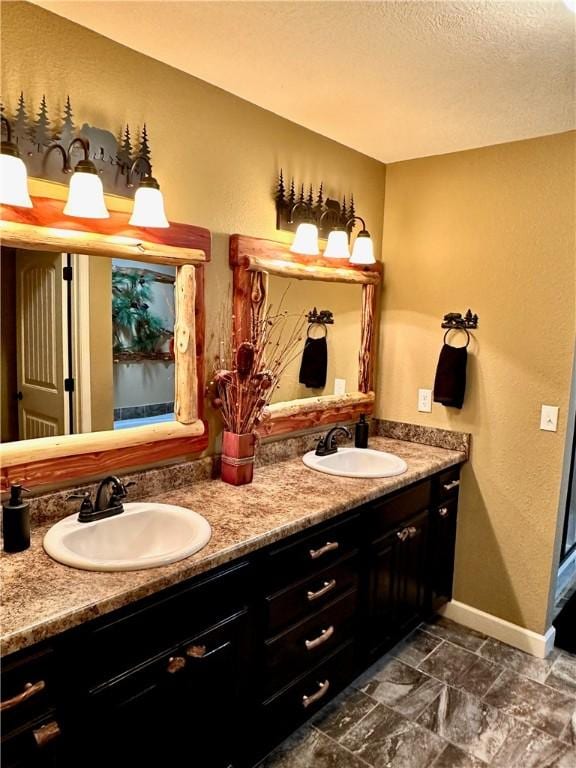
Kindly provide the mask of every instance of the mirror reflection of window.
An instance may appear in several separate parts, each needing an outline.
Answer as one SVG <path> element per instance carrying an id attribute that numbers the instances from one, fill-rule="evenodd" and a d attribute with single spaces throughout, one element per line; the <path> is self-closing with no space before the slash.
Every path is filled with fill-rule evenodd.
<path id="1" fill-rule="evenodd" d="M 0 255 L 1 324 L 0 370 L 0 438 L 3 442 L 129 427 L 174 420 L 174 361 L 173 346 L 175 269 L 171 267 L 82 255 L 1 248 Z M 121 309 L 122 323 L 117 322 L 113 314 Z"/>
<path id="2" fill-rule="evenodd" d="M 301 376 L 305 339 L 302 340 L 302 348 L 286 370 L 272 399 L 272 403 L 310 397 L 337 394 L 341 391 L 354 392 L 358 390 L 359 357 L 361 334 L 362 285 L 358 285 L 305 280 L 297 281 L 269 275 L 267 302 L 275 308 L 290 314 L 307 315 L 315 306 L 318 311 L 328 310 L 333 313 L 334 323 L 325 327 L 305 326 L 311 338 L 319 338 L 326 335 L 326 373 L 324 386 L 312 386 L 323 379 L 323 361 L 305 359 L 307 375 Z M 318 354 L 325 354 L 318 343 Z M 301 379 L 307 381 L 312 387 L 302 383 Z"/>
<path id="3" fill-rule="evenodd" d="M 132 261 L 112 260 L 112 303 L 114 399 L 114 429 L 146 425 L 174 420 L 174 324 L 175 320 L 174 297 L 175 267 L 145 264 Z"/>

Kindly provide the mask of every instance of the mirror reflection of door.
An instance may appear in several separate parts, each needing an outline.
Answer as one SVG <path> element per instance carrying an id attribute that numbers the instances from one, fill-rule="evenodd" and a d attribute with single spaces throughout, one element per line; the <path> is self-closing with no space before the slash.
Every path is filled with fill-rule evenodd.
<path id="1" fill-rule="evenodd" d="M 22 251 L 16 254 L 16 339 L 18 426 L 18 439 L 26 439 L 69 434 L 71 426 L 69 418 L 71 392 L 67 392 L 65 386 L 68 380 L 68 361 L 67 292 L 64 288 L 63 270 L 66 265 L 66 256 L 58 253 Z"/>
<path id="2" fill-rule="evenodd" d="M 1 322 L 0 371 L 0 438 L 2 442 L 137 426 L 174 419 L 174 361 L 173 346 L 175 269 L 170 267 L 88 256 L 1 248 L 0 253 Z M 115 311 L 118 307 L 114 275 L 123 274 L 135 291 L 124 296 L 125 312 L 120 350 L 117 343 Z"/>

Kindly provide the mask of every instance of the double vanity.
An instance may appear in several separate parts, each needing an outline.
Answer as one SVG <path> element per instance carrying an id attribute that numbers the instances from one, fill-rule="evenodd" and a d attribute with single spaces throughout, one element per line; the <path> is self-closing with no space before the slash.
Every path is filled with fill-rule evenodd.
<path id="1" fill-rule="evenodd" d="M 184 755 L 201 768 L 242 768 L 254 765 L 297 726 L 312 715 L 365 668 L 451 596 L 460 464 L 466 460 L 464 452 L 375 436 L 363 460 L 345 448 L 323 459 L 331 466 L 314 472 L 298 457 L 259 467 L 251 485 L 236 488 L 208 479 L 140 499 L 138 484 L 130 494 L 138 501 L 118 515 L 87 526 L 113 531 L 115 568 L 105 569 L 107 535 L 87 536 L 72 519 L 33 528 L 32 549 L 0 559 L 6 597 L 3 624 L 3 759 L 6 766 L 64 766 L 81 765 L 141 766 L 180 765 Z M 181 525 L 178 541 L 196 536 L 196 554 L 175 556 L 170 530 Z M 131 571 L 134 561 L 171 552 L 170 564 Z M 46 548 L 57 558 L 78 557 L 72 569 L 48 556 L 41 545 L 47 533 Z M 387 478 L 358 477 L 379 471 L 377 461 L 387 463 Z M 128 546 L 137 525 L 141 525 L 140 551 Z"/>

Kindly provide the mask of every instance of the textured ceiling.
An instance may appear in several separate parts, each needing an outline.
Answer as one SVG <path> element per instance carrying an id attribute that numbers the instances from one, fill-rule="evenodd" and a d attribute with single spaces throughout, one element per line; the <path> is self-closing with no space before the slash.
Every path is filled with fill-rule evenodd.
<path id="1" fill-rule="evenodd" d="M 401 2 L 327 1 L 255 2 L 210 0 L 202 2 L 142 2 L 78 0 L 71 2 L 40 1 L 40 5 L 130 47 L 198 77 L 298 123 L 385 162 L 443 153 L 565 131 L 575 127 L 575 17 L 569 6 L 574 0 L 405 1 Z"/>

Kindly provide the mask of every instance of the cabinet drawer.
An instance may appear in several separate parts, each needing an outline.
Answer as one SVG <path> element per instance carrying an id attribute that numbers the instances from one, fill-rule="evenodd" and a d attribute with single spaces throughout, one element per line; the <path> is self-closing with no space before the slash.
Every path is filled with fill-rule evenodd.
<path id="1" fill-rule="evenodd" d="M 232 750 L 236 748 L 235 722 L 240 718 L 237 710 L 238 678 L 237 671 L 243 652 L 246 612 L 241 613 L 209 628 L 127 674 L 105 684 L 90 693 L 89 715 L 86 719 L 84 741 L 89 742 L 94 733 L 99 734 L 88 763 L 92 767 L 107 765 L 145 766 L 180 765 L 187 750 L 192 748 L 195 761 L 204 768 L 219 768 L 230 764 Z M 222 723 L 227 724 L 223 738 Z"/>
<path id="2" fill-rule="evenodd" d="M 277 688 L 290 679 L 315 665 L 324 657 L 344 642 L 350 639 L 354 631 L 358 598 L 357 590 L 353 589 L 327 606 L 323 610 L 293 626 L 288 630 L 265 643 L 266 682 L 269 690 Z"/>
<path id="3" fill-rule="evenodd" d="M 292 731 L 294 727 L 317 711 L 353 679 L 355 672 L 355 653 L 353 644 L 349 643 L 339 649 L 311 671 L 300 677 L 274 696 L 265 701 L 262 706 L 264 721 L 264 732 L 267 732 L 271 743 L 279 740 Z"/>
<path id="4" fill-rule="evenodd" d="M 203 628 L 242 610 L 248 593 L 249 565 L 245 562 L 180 589 L 162 598 L 155 597 L 141 602 L 138 606 L 112 615 L 96 626 L 85 628 L 85 636 L 81 638 L 83 649 L 83 658 L 79 662 L 83 669 L 87 685 L 91 687 L 125 673 L 192 636 Z"/>
<path id="5" fill-rule="evenodd" d="M 358 583 L 358 563 L 355 554 L 338 561 L 308 578 L 299 581 L 280 591 L 266 597 L 267 611 L 267 635 L 277 632 L 284 627 L 310 614 L 319 610 L 335 598 L 351 588 L 356 587 Z"/>
<path id="6" fill-rule="evenodd" d="M 435 479 L 436 483 L 436 498 L 440 501 L 446 499 L 457 497 L 459 491 L 460 477 L 460 466 L 455 466 L 442 473 Z"/>
<path id="7" fill-rule="evenodd" d="M 373 502 L 367 510 L 367 521 L 371 541 L 379 538 L 403 523 L 415 514 L 428 507 L 431 500 L 431 482 L 427 480 L 384 500 Z"/>
<path id="8" fill-rule="evenodd" d="M 4 662 L 2 671 L 1 714 L 3 738 L 12 732 L 21 730 L 29 723 L 33 723 L 51 713 L 54 706 L 54 662 L 52 648 L 45 647 L 39 650 L 16 655 Z"/>
<path id="9" fill-rule="evenodd" d="M 359 529 L 360 515 L 356 514 L 345 519 L 322 528 L 308 535 L 299 535 L 296 540 L 292 539 L 286 544 L 270 551 L 265 558 L 266 585 L 272 589 L 282 588 L 296 579 L 303 579 L 318 573 L 328 565 L 334 563 L 345 555 L 356 551 L 359 541 Z"/>

